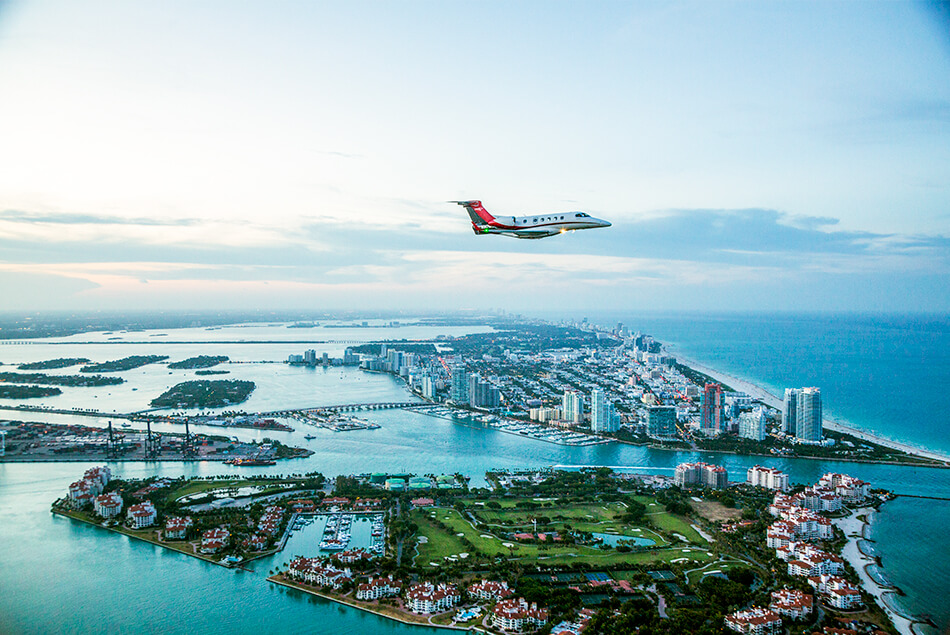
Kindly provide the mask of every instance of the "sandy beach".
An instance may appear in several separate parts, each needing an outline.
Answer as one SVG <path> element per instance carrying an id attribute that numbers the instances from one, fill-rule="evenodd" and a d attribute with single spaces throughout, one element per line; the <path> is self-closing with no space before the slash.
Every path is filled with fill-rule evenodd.
<path id="1" fill-rule="evenodd" d="M 834 525 L 843 531 L 847 538 L 847 542 L 842 550 L 841 555 L 855 570 L 858 574 L 861 585 L 868 593 L 875 597 L 879 605 L 886 613 L 894 625 L 902 635 L 915 635 L 913 628 L 914 621 L 894 611 L 884 599 L 884 595 L 896 593 L 894 588 L 881 586 L 865 571 L 865 566 L 869 564 L 875 564 L 875 559 L 863 554 L 858 547 L 858 541 L 863 538 L 863 533 L 866 522 L 858 518 L 861 514 L 870 513 L 870 509 L 859 509 L 846 518 L 837 519 L 833 521 Z"/>
<path id="2" fill-rule="evenodd" d="M 762 387 L 748 381 L 709 367 L 701 363 L 674 352 L 678 362 L 690 367 L 751 396 L 761 401 L 767 405 L 781 410 L 783 405 L 783 398 L 771 393 Z M 857 438 L 914 455 L 938 461 L 950 462 L 950 456 L 915 446 L 899 442 L 876 435 L 830 419 L 823 419 L 824 428 L 834 431 L 849 434 Z"/>

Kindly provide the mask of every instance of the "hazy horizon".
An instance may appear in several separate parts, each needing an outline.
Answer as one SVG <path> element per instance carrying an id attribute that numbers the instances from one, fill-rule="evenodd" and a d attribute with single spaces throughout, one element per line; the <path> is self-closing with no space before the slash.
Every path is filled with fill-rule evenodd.
<path id="1" fill-rule="evenodd" d="M 157 4 L 0 1 L 0 292 L 4 311 L 171 310 L 441 310 L 498 308 L 522 313 L 618 311 L 796 311 L 947 312 L 950 300 L 950 14 L 941 3 L 523 3 L 287 2 L 276 5 L 170 2 Z M 582 210 L 613 222 L 613 227 L 530 241 L 472 234 L 465 212 L 446 200 L 477 198 L 498 215 Z"/>

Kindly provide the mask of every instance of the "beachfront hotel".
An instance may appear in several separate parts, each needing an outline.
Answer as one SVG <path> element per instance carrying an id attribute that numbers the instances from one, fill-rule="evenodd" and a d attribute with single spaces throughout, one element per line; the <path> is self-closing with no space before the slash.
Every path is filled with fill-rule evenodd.
<path id="1" fill-rule="evenodd" d="M 798 542 L 792 542 L 786 547 L 780 547 L 776 549 L 776 557 L 787 562 L 789 575 L 804 577 L 829 574 L 838 575 L 844 573 L 844 560 L 838 556 L 822 550 L 808 543 Z"/>
<path id="2" fill-rule="evenodd" d="M 780 615 L 793 619 L 801 619 L 811 614 L 813 609 L 813 597 L 812 595 L 796 589 L 783 589 L 771 593 L 771 602 L 769 606 L 770 610 Z"/>
<path id="3" fill-rule="evenodd" d="M 747 470 L 747 482 L 749 485 L 761 487 L 782 492 L 787 491 L 789 487 L 789 478 L 787 474 L 776 469 L 756 465 Z"/>
<path id="4" fill-rule="evenodd" d="M 422 582 L 411 586 L 406 594 L 406 606 L 410 611 L 421 614 L 428 614 L 446 611 L 460 601 L 460 594 L 454 585 L 441 583 L 435 586 L 430 582 Z"/>
<path id="5" fill-rule="evenodd" d="M 529 627 L 539 628 L 548 622 L 548 609 L 539 608 L 535 602 L 530 604 L 523 598 L 499 600 L 493 609 L 491 618 L 493 626 L 509 631 L 522 631 Z"/>
<path id="6" fill-rule="evenodd" d="M 725 626 L 731 630 L 746 635 L 770 635 L 782 633 L 782 617 L 771 610 L 759 607 L 754 607 L 747 610 L 735 612 L 725 617 Z"/>
<path id="7" fill-rule="evenodd" d="M 841 577 L 834 575 L 820 575 L 808 577 L 808 583 L 818 591 L 829 605 L 838 609 L 852 609 L 863 605 L 860 590 Z"/>

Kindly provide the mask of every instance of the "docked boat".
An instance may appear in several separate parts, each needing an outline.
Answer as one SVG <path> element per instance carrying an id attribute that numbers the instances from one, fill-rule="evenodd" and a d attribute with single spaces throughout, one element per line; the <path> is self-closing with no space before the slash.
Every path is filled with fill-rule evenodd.
<path id="1" fill-rule="evenodd" d="M 257 466 L 269 466 L 276 465 L 276 461 L 266 459 L 242 457 L 238 457 L 224 461 L 225 464 L 248 467 Z"/>

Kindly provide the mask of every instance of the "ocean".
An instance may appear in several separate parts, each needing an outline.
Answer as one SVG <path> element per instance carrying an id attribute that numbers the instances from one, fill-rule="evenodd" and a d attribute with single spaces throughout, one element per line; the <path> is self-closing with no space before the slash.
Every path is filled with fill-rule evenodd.
<path id="1" fill-rule="evenodd" d="M 945 392 L 950 385 L 950 314 L 792 313 L 722 313 L 612 312 L 586 316 L 592 323 L 610 326 L 623 322 L 627 328 L 652 335 L 673 351 L 782 395 L 786 387 L 820 386 L 824 416 L 890 439 L 950 455 L 950 403 Z M 898 602 L 911 613 L 931 615 L 943 629 L 950 629 L 950 543 L 944 531 L 950 524 L 950 502 L 903 499 L 887 504 L 871 529 L 889 578 L 907 594 Z M 917 475 L 912 472 L 901 477 L 891 489 L 913 492 L 921 486 Z M 920 567 L 925 561 L 936 566 Z"/>

